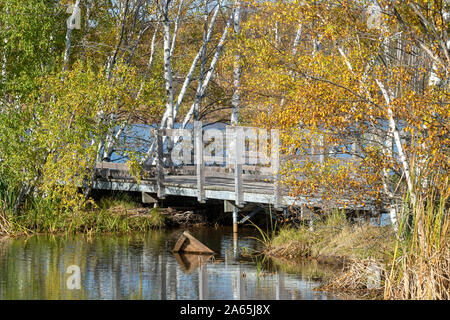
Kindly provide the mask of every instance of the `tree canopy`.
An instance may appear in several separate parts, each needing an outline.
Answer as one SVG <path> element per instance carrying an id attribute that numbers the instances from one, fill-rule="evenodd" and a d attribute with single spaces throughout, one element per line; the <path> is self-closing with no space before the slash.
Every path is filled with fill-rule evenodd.
<path id="1" fill-rule="evenodd" d="M 194 120 L 214 121 L 281 129 L 284 154 L 287 160 L 283 168 L 286 184 L 294 196 L 320 196 L 334 204 L 345 196 L 360 206 L 374 198 L 376 206 L 395 208 L 407 193 L 413 200 L 433 186 L 445 190 L 448 182 L 449 146 L 448 122 L 449 74 L 450 67 L 449 6 L 447 1 L 347 1 L 159 0 L 79 0 L 75 1 L 39 0 L 1 0 L 0 5 L 0 177 L 16 195 L 12 207 L 18 208 L 29 198 L 52 195 L 53 190 L 67 194 L 65 202 L 58 196 L 58 202 L 69 208 L 79 186 L 89 179 L 96 161 L 110 161 L 112 153 L 121 148 L 121 134 L 134 124 L 157 124 L 162 128 L 173 128 L 176 121 L 184 126 Z M 140 164 L 150 159 L 150 148 L 135 157 Z M 81 18 L 79 28 L 68 28 L 68 18 Z"/>

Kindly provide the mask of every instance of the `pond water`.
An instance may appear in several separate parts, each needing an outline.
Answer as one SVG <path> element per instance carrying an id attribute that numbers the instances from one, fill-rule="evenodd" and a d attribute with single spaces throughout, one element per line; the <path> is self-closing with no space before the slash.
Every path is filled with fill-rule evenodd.
<path id="1" fill-rule="evenodd" d="M 147 234 L 136 234 L 124 236 L 106 235 L 89 236 L 85 235 L 65 236 L 38 235 L 27 238 L 9 239 L 0 242 L 0 299 L 210 299 L 336 299 L 332 295 L 312 290 L 320 284 L 317 280 L 321 274 L 321 270 L 309 265 L 297 268 L 278 264 L 272 261 L 249 258 L 244 253 L 258 248 L 260 244 L 252 231 L 241 230 L 238 237 L 234 237 L 231 228 L 196 228 L 189 231 L 218 254 L 213 257 L 190 255 L 174 255 L 170 251 L 184 230 L 154 231 Z"/>

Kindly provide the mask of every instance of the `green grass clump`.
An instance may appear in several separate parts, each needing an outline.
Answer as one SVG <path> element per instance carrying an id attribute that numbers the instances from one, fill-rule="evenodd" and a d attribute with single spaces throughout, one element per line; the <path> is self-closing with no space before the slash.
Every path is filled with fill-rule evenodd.
<path id="1" fill-rule="evenodd" d="M 133 210 L 138 209 L 141 205 L 135 201 L 128 195 L 124 194 L 117 197 L 109 197 L 100 199 L 97 204 L 93 204 L 84 210 L 69 210 L 62 212 L 54 209 L 54 205 L 49 201 L 44 198 L 37 198 L 32 203 L 28 203 L 18 216 L 10 214 L 6 211 L 0 211 L 0 235 L 9 235 L 11 236 L 36 233 L 114 233 L 121 234 L 128 233 L 132 231 L 146 231 L 159 228 L 163 228 L 166 224 L 166 217 L 160 212 L 159 208 L 154 208 L 147 214 L 136 214 Z"/>
<path id="2" fill-rule="evenodd" d="M 296 227 L 285 227 L 280 229 L 276 236 L 270 239 L 266 243 L 267 252 L 275 256 L 293 258 L 309 258 L 332 257 L 350 259 L 366 259 L 371 258 L 379 260 L 389 259 L 392 253 L 395 240 L 395 236 L 390 227 L 377 227 L 366 224 L 362 225 L 352 224 L 346 220 L 345 215 L 339 212 L 336 212 L 321 221 L 316 221 L 313 229 L 309 226 L 303 225 Z"/>

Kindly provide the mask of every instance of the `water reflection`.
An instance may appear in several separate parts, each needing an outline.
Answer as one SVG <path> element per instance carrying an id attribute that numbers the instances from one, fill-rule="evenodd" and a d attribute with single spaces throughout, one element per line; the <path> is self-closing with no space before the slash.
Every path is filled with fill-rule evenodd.
<path id="1" fill-rule="evenodd" d="M 203 257 L 184 255 L 173 255 L 170 250 L 183 230 L 168 231 L 156 231 L 143 235 L 121 236 L 52 236 L 42 235 L 24 239 L 13 239 L 0 242 L 0 299 L 328 299 L 333 298 L 326 294 L 312 290 L 317 284 L 304 274 L 294 274 L 284 271 L 261 273 L 260 267 L 253 262 L 243 260 L 240 256 L 238 248 L 256 249 L 259 245 L 256 240 L 247 238 L 248 234 L 241 232 L 238 239 L 234 239 L 230 230 L 219 230 L 204 228 L 189 231 L 217 253 L 214 257 Z M 66 282 L 70 274 L 65 272 L 70 265 L 79 265 L 81 272 L 81 290 L 71 290 L 67 288 Z"/>

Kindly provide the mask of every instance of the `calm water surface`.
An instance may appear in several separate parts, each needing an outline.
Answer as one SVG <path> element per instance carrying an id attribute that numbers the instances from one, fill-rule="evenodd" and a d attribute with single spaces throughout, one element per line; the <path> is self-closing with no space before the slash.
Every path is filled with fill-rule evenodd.
<path id="1" fill-rule="evenodd" d="M 217 254 L 209 259 L 191 255 L 175 255 L 170 252 L 179 236 L 185 230 L 155 231 L 150 233 L 124 236 L 103 235 L 90 237 L 85 235 L 69 236 L 57 236 L 39 235 L 27 238 L 5 240 L 0 242 L 0 299 L 262 299 L 335 299 L 330 295 L 312 289 L 320 284 L 313 280 L 322 272 L 314 267 L 308 266 L 300 268 L 278 265 L 270 261 L 259 262 L 254 259 L 244 258 L 241 252 L 258 248 L 259 242 L 249 237 L 256 235 L 249 232 L 241 231 L 238 237 L 234 239 L 231 229 L 202 228 L 190 230 L 193 235 L 213 249 Z M 73 265 L 79 266 L 81 273 L 81 289 L 70 290 L 67 285 L 67 280 L 71 275 L 66 269 Z"/>

